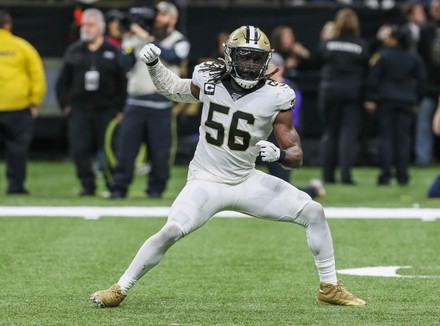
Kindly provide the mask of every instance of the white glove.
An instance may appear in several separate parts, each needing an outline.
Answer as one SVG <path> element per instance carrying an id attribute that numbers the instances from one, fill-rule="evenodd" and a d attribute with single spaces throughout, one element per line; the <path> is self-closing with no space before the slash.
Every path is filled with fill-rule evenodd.
<path id="1" fill-rule="evenodd" d="M 256 145 L 260 147 L 260 155 L 263 161 L 268 162 L 274 162 L 279 160 L 280 156 L 280 149 L 272 143 L 267 141 L 262 140 L 256 143 Z"/>
<path id="2" fill-rule="evenodd" d="M 159 57 L 161 53 L 161 49 L 156 46 L 155 45 L 150 43 L 150 44 L 145 45 L 139 53 L 139 56 L 140 60 L 147 64 L 154 62 Z"/>

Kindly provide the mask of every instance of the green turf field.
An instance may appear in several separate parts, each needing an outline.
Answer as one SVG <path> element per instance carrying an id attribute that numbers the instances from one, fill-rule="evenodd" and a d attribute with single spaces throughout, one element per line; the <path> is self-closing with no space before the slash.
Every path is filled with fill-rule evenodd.
<path id="1" fill-rule="evenodd" d="M 79 183 L 76 179 L 73 164 L 69 162 L 31 162 L 28 169 L 28 180 L 26 185 L 33 195 L 27 197 L 19 196 L 4 196 L 5 186 L 5 178 L 4 165 L 0 164 L 0 206 L 64 206 L 68 205 L 79 206 L 97 205 L 102 206 L 114 206 L 115 204 L 125 206 L 169 206 L 184 184 L 186 179 L 187 168 L 183 166 L 174 167 L 168 188 L 162 199 L 148 200 L 145 194 L 146 182 L 146 176 L 137 176 L 130 188 L 129 198 L 122 200 L 108 200 L 99 196 L 91 198 L 82 198 L 78 196 L 80 189 Z M 412 207 L 416 205 L 423 207 L 435 207 L 440 208 L 440 200 L 433 200 L 426 197 L 427 190 L 436 175 L 440 173 L 438 166 L 420 169 L 414 168 L 410 170 L 411 182 L 409 186 L 403 187 L 393 184 L 388 187 L 378 187 L 376 184 L 378 168 L 355 168 L 353 174 L 358 186 L 326 185 L 327 195 L 321 202 L 324 206 L 347 207 Z M 306 186 L 311 178 L 320 178 L 320 168 L 304 167 L 292 173 L 292 182 L 297 186 Z M 103 179 L 98 179 L 98 192 L 106 191 Z"/>
<path id="2" fill-rule="evenodd" d="M 104 217 L 98 220 L 60 217 L 0 217 L 0 325 L 440 325 L 440 254 L 440 220 L 427 222 L 416 219 L 387 220 L 351 219 L 344 220 L 330 219 L 338 269 L 381 266 L 413 266 L 397 271 L 403 278 L 339 275 L 348 289 L 367 301 L 369 306 L 359 308 L 315 305 L 318 280 L 312 257 L 308 250 L 303 229 L 299 226 L 252 219 L 229 219 L 215 218 L 201 229 L 171 248 L 164 260 L 135 286 L 120 307 L 115 309 L 96 309 L 87 301 L 91 293 L 109 286 L 119 278 L 144 240 L 163 225 L 165 217 L 145 218 Z M 31 162 L 27 187 L 33 192 L 29 197 L 4 196 L 4 170 L 1 169 L 1 188 L 0 206 L 168 206 L 185 182 L 186 167 L 175 167 L 169 189 L 162 200 L 148 200 L 143 193 L 145 177 L 137 177 L 127 200 L 107 200 L 99 197 L 83 199 L 77 196 L 79 189 L 70 163 Z M 426 189 L 439 170 L 435 168 L 411 169 L 413 181 L 410 187 L 392 186 L 379 189 L 375 184 L 377 170 L 373 168 L 356 168 L 354 174 L 359 186 L 327 186 L 327 196 L 321 201 L 325 207 L 422 207 L 440 208 L 440 201 L 426 199 Z M 295 182 L 304 186 L 311 177 L 319 177 L 319 169 L 304 168 L 294 173 Z"/>

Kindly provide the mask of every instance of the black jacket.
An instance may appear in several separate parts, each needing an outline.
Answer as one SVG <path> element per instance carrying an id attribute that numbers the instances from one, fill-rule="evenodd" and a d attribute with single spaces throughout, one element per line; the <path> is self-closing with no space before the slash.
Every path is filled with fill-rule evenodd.
<path id="1" fill-rule="evenodd" d="M 373 56 L 371 60 L 371 66 L 368 78 L 366 100 L 377 101 L 388 101 L 405 103 L 410 106 L 417 104 L 420 101 L 426 81 L 426 70 L 420 56 L 414 51 L 397 46 L 393 47 L 385 47 Z"/>
<path id="2" fill-rule="evenodd" d="M 320 43 L 318 54 L 318 63 L 322 66 L 321 73 L 321 87 L 328 88 L 335 88 L 347 92 L 352 92 L 360 95 L 363 87 L 367 69 L 368 68 L 369 50 L 366 42 L 362 38 L 346 37 L 342 37 L 324 41 Z"/>
<path id="3" fill-rule="evenodd" d="M 57 98 L 61 109 L 68 105 L 88 109 L 99 109 L 97 110 L 111 109 L 122 111 L 124 106 L 127 93 L 127 80 L 124 68 L 121 63 L 121 51 L 106 40 L 97 51 L 91 52 L 83 42 L 77 41 L 69 46 L 65 54 L 64 64 L 56 85 Z M 95 69 L 99 74 L 99 86 L 97 90 L 90 91 L 85 89 L 85 76 L 87 72 Z"/>
<path id="4" fill-rule="evenodd" d="M 422 28 L 420 32 L 420 37 L 418 45 L 418 50 L 426 66 L 428 73 L 428 82 L 426 88 L 426 95 L 431 96 L 437 98 L 440 94 L 440 55 L 439 51 L 440 43 L 440 27 L 434 22 L 430 22 Z"/>

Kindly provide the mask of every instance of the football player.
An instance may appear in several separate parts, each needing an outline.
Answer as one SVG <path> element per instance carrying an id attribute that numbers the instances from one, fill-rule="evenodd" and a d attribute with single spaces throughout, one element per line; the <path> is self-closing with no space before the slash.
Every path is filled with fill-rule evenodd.
<path id="1" fill-rule="evenodd" d="M 363 306 L 367 303 L 345 290 L 337 279 L 332 239 L 322 206 L 305 193 L 285 181 L 255 169 L 256 156 L 261 155 L 263 161 L 276 162 L 289 169 L 300 168 L 303 156 L 299 135 L 292 125 L 291 109 L 295 102 L 295 93 L 289 86 L 271 80 L 266 71 L 272 51 L 268 38 L 261 30 L 253 26 L 243 26 L 232 32 L 226 44 L 224 60 L 205 62 L 195 67 L 192 79 L 181 79 L 166 68 L 159 60 L 161 50 L 152 44 L 144 46 L 139 55 L 146 64 L 156 87 L 160 93 L 177 102 L 203 102 L 199 140 L 194 157 L 189 166 L 187 183 L 172 205 L 167 222 L 159 232 L 147 239 L 119 281 L 108 289 L 93 293 L 90 299 L 100 307 L 115 307 L 121 303 L 129 290 L 142 276 L 159 263 L 168 249 L 180 239 L 201 227 L 217 213 L 226 210 L 232 210 L 268 220 L 290 222 L 303 226 L 306 231 L 308 245 L 314 257 L 321 282 L 317 298 L 319 303 L 356 306 Z M 272 129 L 281 149 L 266 140 Z"/>

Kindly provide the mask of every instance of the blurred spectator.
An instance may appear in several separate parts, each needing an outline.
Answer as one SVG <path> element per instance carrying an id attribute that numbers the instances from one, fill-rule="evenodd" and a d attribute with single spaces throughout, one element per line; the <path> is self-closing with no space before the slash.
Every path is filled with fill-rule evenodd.
<path id="1" fill-rule="evenodd" d="M 404 11 L 404 15 L 406 23 L 404 24 L 405 28 L 409 31 L 410 35 L 410 48 L 416 50 L 417 46 L 420 36 L 420 31 L 421 27 L 425 24 L 427 20 L 425 10 L 423 4 L 415 2 L 416 3 L 409 3 L 403 5 Z"/>
<path id="2" fill-rule="evenodd" d="M 433 198 L 440 198 L 440 175 L 438 175 L 434 180 L 428 191 L 428 197 Z M 440 97 L 439 99 L 438 104 L 436 111 L 434 115 L 433 123 L 432 128 L 433 126 L 433 131 L 436 136 L 440 136 Z"/>
<path id="3" fill-rule="evenodd" d="M 392 0 L 364 0 L 364 2 L 365 6 L 371 9 L 382 9 L 387 10 L 391 9 L 396 5 L 396 1 Z M 351 0 L 338 0 L 338 2 L 342 3 L 347 2 L 347 4 L 349 3 L 353 3 L 353 1 Z"/>
<path id="4" fill-rule="evenodd" d="M 420 29 L 425 25 L 427 20 L 425 11 L 424 6 L 422 2 L 410 2 L 401 4 L 402 14 L 405 21 L 403 25 L 409 34 L 411 39 L 410 45 L 411 49 L 416 50 L 418 44 L 420 33 Z M 389 35 L 390 28 L 390 24 L 386 23 L 379 28 L 376 34 L 376 38 L 372 42 L 370 46 L 370 51 L 374 52 L 378 51 L 383 44 L 384 39 Z"/>
<path id="5" fill-rule="evenodd" d="M 440 93 L 440 0 L 432 0 L 430 7 L 431 20 L 421 29 L 418 49 L 427 68 L 428 74 L 428 79 L 425 96 L 422 101 L 417 116 L 417 120 L 415 133 L 415 164 L 418 166 L 425 166 L 431 163 L 434 140 L 434 136 L 432 130 L 432 121 L 435 110 L 438 104 L 438 100 Z"/>
<path id="6" fill-rule="evenodd" d="M 288 85 L 295 90 L 296 97 L 295 106 L 292 110 L 292 122 L 295 128 L 298 129 L 300 119 L 301 107 L 301 100 L 302 98 L 301 93 L 297 86 L 283 75 L 285 70 L 284 61 L 280 54 L 274 52 L 270 61 L 267 72 L 268 74 L 275 73 L 270 78 L 278 83 L 283 83 Z M 285 181 L 290 183 L 291 174 L 291 170 L 284 169 L 278 162 L 265 162 L 259 159 L 259 163 L 265 165 L 268 169 L 269 173 Z M 326 192 L 322 182 L 318 179 L 311 179 L 309 187 L 298 188 L 307 193 L 313 198 L 320 198 L 325 196 Z M 275 136 L 272 131 L 267 140 L 279 146 Z"/>
<path id="7" fill-rule="evenodd" d="M 102 12 L 97 9 L 88 9 L 83 12 L 80 33 L 80 40 L 70 45 L 65 54 L 63 67 L 57 82 L 57 96 L 59 104 L 64 114 L 68 119 L 68 131 L 71 150 L 76 169 L 76 173 L 81 182 L 82 187 L 81 196 L 94 196 L 96 189 L 95 174 L 93 168 L 93 162 L 96 152 L 103 149 L 105 131 L 110 121 L 122 110 L 126 96 L 127 83 L 124 70 L 121 64 L 120 50 L 106 40 L 104 36 L 105 28 L 105 21 Z"/>
<path id="8" fill-rule="evenodd" d="M 335 23 L 333 21 L 329 21 L 325 23 L 321 30 L 320 35 L 320 40 L 326 40 L 331 39 L 335 37 L 336 29 Z"/>
<path id="9" fill-rule="evenodd" d="M 381 172 L 378 178 L 378 185 L 388 185 L 393 177 L 392 167 L 395 166 L 395 177 L 400 185 L 405 185 L 409 183 L 408 167 L 410 163 L 411 155 L 412 134 L 415 108 L 418 104 L 422 95 L 422 90 L 426 80 L 426 71 L 421 58 L 416 52 L 410 50 L 411 38 L 408 29 L 394 25 L 389 27 L 389 33 L 383 39 L 384 46 L 379 52 L 374 54 L 370 61 L 371 67 L 367 84 L 367 91 L 365 108 L 370 111 L 377 111 L 377 116 L 379 127 L 379 149 L 378 153 Z"/>
<path id="10" fill-rule="evenodd" d="M 88 9 L 93 8 L 95 7 L 95 3 L 100 0 L 76 0 L 74 1 L 73 1 L 75 5 L 73 10 L 72 15 L 73 20 L 70 26 L 69 32 L 67 36 L 68 45 L 69 44 L 76 41 L 80 38 L 80 33 L 82 17 L 83 12 Z"/>
<path id="11" fill-rule="evenodd" d="M 28 150 L 33 136 L 34 120 L 37 116 L 37 107 L 42 103 L 46 90 L 46 83 L 42 61 L 36 49 L 25 40 L 12 34 L 12 27 L 13 23 L 11 15 L 4 10 L 0 10 L 0 133 L 6 144 L 7 185 L 6 194 L 29 194 L 24 185 L 26 178 L 26 168 L 28 156 Z"/>
<path id="12" fill-rule="evenodd" d="M 304 47 L 301 43 L 296 40 L 294 32 L 292 28 L 288 26 L 284 25 L 280 25 L 274 29 L 271 35 L 271 43 L 274 50 L 282 56 L 285 61 L 285 66 L 286 70 L 296 70 L 308 60 L 310 59 L 310 53 L 308 49 Z"/>
<path id="13" fill-rule="evenodd" d="M 119 48 L 121 47 L 122 39 L 122 32 L 120 24 L 120 20 L 123 19 L 124 16 L 122 12 L 116 9 L 113 9 L 108 11 L 105 15 L 106 29 L 106 37 L 109 42 L 115 46 Z"/>
<path id="14" fill-rule="evenodd" d="M 360 26 L 358 17 L 352 9 L 346 8 L 337 11 L 335 19 L 335 38 L 321 41 L 318 53 L 318 60 L 322 66 L 321 77 L 319 88 L 319 104 L 324 123 L 323 146 L 323 178 L 325 183 L 336 183 L 335 170 L 339 164 L 342 184 L 354 184 L 351 173 L 351 169 L 356 152 L 362 107 L 362 100 L 369 53 L 366 42 L 360 35 Z"/>
<path id="15" fill-rule="evenodd" d="M 381 26 L 378 29 L 376 33 L 375 38 L 372 39 L 370 43 L 370 49 L 371 53 L 375 53 L 379 51 L 380 51 L 381 47 L 383 47 L 384 41 L 389 35 L 390 34 L 391 26 L 389 23 L 386 23 Z"/>
<path id="16" fill-rule="evenodd" d="M 440 97 L 439 99 L 439 104 L 437 107 L 433 120 L 433 131 L 436 136 L 440 136 Z"/>
<path id="17" fill-rule="evenodd" d="M 148 185 L 146 191 L 150 198 L 160 198 L 165 188 L 170 175 L 170 156 L 172 140 L 171 130 L 172 110 L 174 103 L 158 93 L 148 73 L 147 67 L 137 56 L 142 47 L 148 43 L 152 42 L 162 50 L 161 61 L 175 73 L 179 75 L 180 65 L 189 55 L 190 45 L 187 39 L 182 33 L 175 29 L 178 18 L 178 10 L 173 4 L 163 1 L 156 6 L 158 12 L 154 22 L 151 35 L 146 29 L 135 23 L 130 26 L 131 34 L 125 37 L 122 45 L 124 49 L 131 48 L 136 60 L 134 67 L 128 72 L 128 96 L 124 110 L 124 117 L 121 125 L 119 145 L 117 152 L 117 164 L 113 178 L 113 184 L 110 198 L 126 198 L 129 185 L 133 181 L 135 159 L 143 142 L 147 144 L 147 155 L 151 168 L 148 178 Z"/>
<path id="18" fill-rule="evenodd" d="M 217 34 L 217 41 L 215 50 L 211 55 L 212 59 L 223 58 L 224 58 L 224 45 L 226 42 L 229 36 L 229 33 L 225 32 L 221 32 Z"/>

